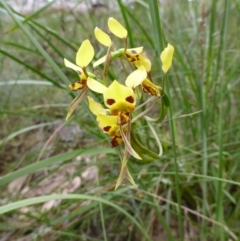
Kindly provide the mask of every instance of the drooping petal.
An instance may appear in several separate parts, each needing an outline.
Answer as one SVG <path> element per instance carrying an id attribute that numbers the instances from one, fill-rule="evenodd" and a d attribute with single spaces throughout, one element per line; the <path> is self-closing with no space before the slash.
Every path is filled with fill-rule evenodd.
<path id="1" fill-rule="evenodd" d="M 97 118 L 98 123 L 100 128 L 105 132 L 109 134 L 109 135 L 113 137 L 114 136 L 115 136 L 117 131 L 118 131 L 117 118 L 118 118 L 117 116 L 105 115 L 98 115 Z"/>
<path id="2" fill-rule="evenodd" d="M 106 55 L 102 57 L 96 61 L 93 65 L 94 69 L 95 68 L 100 65 L 106 61 L 107 55 Z"/>
<path id="3" fill-rule="evenodd" d="M 120 38 L 126 38 L 128 33 L 127 34 L 127 30 L 115 19 L 111 17 L 110 19 L 109 17 L 108 24 L 109 30 L 116 36 Z"/>
<path id="4" fill-rule="evenodd" d="M 134 88 L 142 83 L 143 80 L 146 79 L 147 75 L 146 69 L 142 66 L 140 66 L 140 67 L 131 73 L 127 78 L 125 82 L 126 86 L 132 88 Z"/>
<path id="5" fill-rule="evenodd" d="M 88 39 L 87 39 L 85 40 L 84 40 L 79 49 L 76 56 L 76 61 L 77 65 L 78 65 L 83 68 L 84 67 L 86 67 L 92 60 L 94 56 L 94 51 L 93 47 Z"/>
<path id="6" fill-rule="evenodd" d="M 65 66 L 72 69 L 78 73 L 79 75 L 83 72 L 82 71 L 81 67 L 78 66 L 72 63 L 66 59 L 64 57 L 64 62 Z"/>
<path id="7" fill-rule="evenodd" d="M 144 67 L 148 73 L 151 69 L 151 61 L 144 55 L 140 54 L 138 57 L 138 60 L 137 60 L 133 62 L 136 67 L 139 68 L 140 66 L 144 66 Z"/>
<path id="8" fill-rule="evenodd" d="M 88 100 L 89 108 L 92 113 L 97 116 L 98 115 L 106 115 L 106 113 L 107 111 L 103 108 L 101 104 L 97 102 L 92 98 L 88 96 Z"/>
<path id="9" fill-rule="evenodd" d="M 93 79 L 89 77 L 87 81 L 87 85 L 89 88 L 90 89 L 95 92 L 103 94 L 107 88 L 107 87 L 94 79 Z"/>
<path id="10" fill-rule="evenodd" d="M 162 69 L 164 73 L 168 73 L 167 72 L 171 66 L 172 65 L 172 61 L 174 52 L 174 47 L 170 44 L 168 44 L 168 45 L 162 52 L 160 56 L 160 57 L 162 64 Z"/>
<path id="11" fill-rule="evenodd" d="M 107 34 L 103 31 L 97 27 L 94 29 L 94 33 L 97 40 L 103 45 L 108 47 L 110 46 L 112 41 L 111 40 L 108 34 Z"/>
<path id="12" fill-rule="evenodd" d="M 149 94 L 157 96 L 161 96 L 161 88 L 153 83 L 148 79 L 145 79 L 142 83 L 143 90 L 145 93 L 149 93 Z"/>
<path id="13" fill-rule="evenodd" d="M 131 113 L 135 108 L 136 101 L 135 99 L 135 95 L 132 88 L 130 88 L 120 84 L 115 80 L 111 83 L 111 84 L 105 91 L 103 94 L 104 98 L 105 105 L 110 109 L 110 113 L 113 115 L 118 115 L 119 112 L 124 111 L 128 113 Z"/>

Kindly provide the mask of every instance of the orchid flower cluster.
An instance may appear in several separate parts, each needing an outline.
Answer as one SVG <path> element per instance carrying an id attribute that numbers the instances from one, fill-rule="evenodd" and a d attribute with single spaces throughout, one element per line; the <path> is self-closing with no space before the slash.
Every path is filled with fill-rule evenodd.
<path id="1" fill-rule="evenodd" d="M 80 90 L 78 95 L 70 105 L 66 119 L 70 117 L 74 110 L 87 95 L 89 108 L 96 117 L 97 122 L 102 131 L 110 137 L 110 142 L 112 147 L 117 147 L 121 161 L 121 170 L 116 184 L 115 189 L 119 187 L 125 177 L 135 186 L 136 185 L 128 169 L 128 160 L 131 155 L 137 159 L 151 161 L 160 157 L 161 152 L 158 154 L 145 147 L 138 139 L 134 133 L 132 126 L 141 118 L 145 118 L 148 123 L 155 122 L 161 122 L 165 116 L 169 102 L 168 98 L 164 90 L 164 80 L 165 76 L 172 64 L 172 60 L 174 51 L 174 47 L 169 44 L 163 51 L 160 56 L 163 74 L 162 83 L 162 87 L 153 83 L 151 75 L 151 62 L 147 56 L 143 54 L 143 47 L 128 48 L 128 32 L 117 20 L 112 17 L 108 19 L 108 27 L 111 33 L 117 37 L 123 40 L 124 47 L 116 50 L 111 38 L 107 33 L 96 27 L 94 31 L 95 36 L 99 43 L 107 47 L 106 55 L 102 57 L 92 64 L 93 71 L 89 73 L 90 65 L 94 57 L 94 48 L 88 39 L 83 41 L 76 55 L 76 65 L 64 58 L 65 66 L 76 71 L 79 77 L 78 81 L 69 85 L 69 88 L 74 91 Z M 117 79 L 109 80 L 109 70 L 117 59 L 124 73 L 124 84 L 121 76 Z M 160 105 L 159 117 L 154 119 L 146 115 L 157 105 L 157 101 Z M 102 96 L 105 107 L 101 104 L 97 102 L 89 95 L 92 91 L 98 93 Z M 146 94 L 149 98 L 144 102 L 142 96 Z M 150 128 L 153 132 L 154 137 L 158 138 L 151 125 Z M 100 65 L 103 65 L 102 71 L 96 71 Z M 144 107 L 144 111 L 137 113 Z"/>

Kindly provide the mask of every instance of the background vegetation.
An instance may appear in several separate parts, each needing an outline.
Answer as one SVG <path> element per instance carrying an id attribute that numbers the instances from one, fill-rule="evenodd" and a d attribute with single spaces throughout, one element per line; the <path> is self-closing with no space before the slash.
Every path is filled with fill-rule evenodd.
<path id="1" fill-rule="evenodd" d="M 1 192 L 0 203 L 0 240 L 114 240 L 118 241 L 169 240 L 238 240 L 240 233 L 240 188 L 240 127 L 239 106 L 240 84 L 239 59 L 240 55 L 240 4 L 238 0 L 208 1 L 204 0 L 180 1 L 169 0 L 163 1 L 141 0 L 124 3 L 120 1 L 103 1 L 99 4 L 92 4 L 85 0 L 88 10 L 79 8 L 79 4 L 84 1 L 76 1 L 76 5 L 68 8 L 54 8 L 55 0 L 34 11 L 22 14 L 13 10 L 6 0 L 0 0 L 0 29 L 1 33 L 0 58 L 0 170 L 1 174 L 0 183 Z M 159 54 L 168 42 L 175 46 L 174 64 L 168 75 L 168 90 L 171 101 L 171 107 L 168 116 L 162 124 L 154 126 L 164 147 L 164 156 L 160 159 L 144 165 L 131 160 L 131 169 L 139 189 L 135 190 L 128 184 L 121 186 L 117 191 L 113 191 L 120 167 L 119 159 L 114 149 L 109 148 L 108 138 L 98 129 L 94 118 L 88 110 L 85 102 L 80 105 L 70 121 L 64 122 L 68 106 L 74 96 L 66 86 L 71 82 L 76 82 L 77 75 L 63 65 L 64 57 L 74 62 L 77 49 L 85 38 L 90 38 L 99 57 L 103 54 L 104 49 L 100 48 L 93 35 L 95 25 L 106 30 L 107 20 L 111 15 L 127 26 L 131 47 L 144 45 L 147 56 L 154 62 L 153 73 L 156 82 L 160 84 L 161 71 L 160 67 Z M 152 149 L 156 148 L 151 141 L 152 137 L 145 122 L 140 127 L 135 130 L 145 145 Z M 113 75 L 117 76 L 117 69 Z"/>

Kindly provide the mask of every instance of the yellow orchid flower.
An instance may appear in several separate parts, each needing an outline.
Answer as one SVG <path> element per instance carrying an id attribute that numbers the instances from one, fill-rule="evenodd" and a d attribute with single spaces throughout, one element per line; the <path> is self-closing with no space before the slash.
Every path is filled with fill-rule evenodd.
<path id="1" fill-rule="evenodd" d="M 111 114 L 114 115 L 118 115 L 119 112 L 123 112 L 130 113 L 135 109 L 136 101 L 135 95 L 133 89 L 129 87 L 127 87 L 118 83 L 118 81 L 114 80 L 109 87 L 105 90 L 103 94 L 104 100 L 105 105 L 109 108 Z"/>
<path id="2" fill-rule="evenodd" d="M 72 69 L 77 72 L 80 78 L 80 80 L 79 80 L 74 83 L 69 85 L 69 87 L 70 89 L 75 91 L 81 89 L 85 87 L 87 82 L 87 77 L 88 79 L 87 73 L 85 69 L 87 66 L 92 60 L 94 56 L 94 51 L 93 47 L 88 39 L 84 41 L 83 41 L 76 55 L 76 61 L 77 65 L 76 65 L 72 63 L 68 60 L 64 58 L 64 62 L 65 66 Z"/>
<path id="3" fill-rule="evenodd" d="M 111 52 L 111 58 L 114 59 L 119 57 L 123 57 L 127 58 L 128 61 L 132 63 L 138 68 L 141 66 L 144 66 L 148 73 L 151 69 L 151 61 L 143 54 L 141 54 L 143 50 L 143 47 L 137 47 L 135 48 L 126 49 L 122 48 L 117 50 L 118 51 Z M 105 62 L 107 58 L 107 54 L 96 61 L 93 65 L 94 69 L 95 68 Z M 103 44 L 103 43 L 101 44 L 105 45 L 107 44 Z M 98 42 L 102 43 L 100 41 Z"/>
<path id="4" fill-rule="evenodd" d="M 143 50 L 143 47 L 139 47 L 137 48 L 127 49 L 125 53 L 124 53 L 126 58 L 127 58 L 129 62 L 132 62 L 138 69 L 140 66 L 144 66 L 144 67 L 148 73 L 151 69 L 151 62 L 145 55 L 141 54 Z"/>
<path id="5" fill-rule="evenodd" d="M 143 47 L 138 47 L 136 48 L 132 48 L 128 49 L 126 48 L 122 48 L 118 50 L 111 53 L 111 55 L 112 59 L 125 56 L 128 60 L 128 61 L 133 63 L 137 68 L 142 65 L 143 66 L 144 66 L 148 73 L 151 69 L 151 62 L 145 55 L 141 54 L 143 50 Z M 115 35 L 120 38 L 126 39 L 127 35 L 127 31 L 117 20 L 113 18 L 109 18 L 108 22 L 108 26 L 111 32 Z M 109 47 L 110 47 L 112 41 L 108 34 L 96 27 L 94 31 L 95 36 L 98 41 L 103 45 Z M 95 62 L 93 66 L 94 68 L 103 63 L 106 61 L 107 55 L 105 55 Z"/>
<path id="6" fill-rule="evenodd" d="M 174 52 L 174 47 L 170 44 L 168 44 L 168 45 L 162 52 L 160 56 L 160 57 L 162 64 L 162 69 L 165 74 L 166 74 L 170 67 L 171 67 L 172 63 L 173 56 Z"/>
<path id="7" fill-rule="evenodd" d="M 92 98 L 88 97 L 89 107 L 92 113 L 96 115 L 99 126 L 103 131 L 108 133 L 112 138 L 112 143 L 111 141 L 112 146 L 119 145 L 122 141 L 121 135 L 119 131 L 119 127 L 129 122 L 130 118 L 130 113 L 135 109 L 136 101 L 135 95 L 133 89 L 118 83 L 118 81 L 114 80 L 109 87 L 105 86 L 93 79 L 89 78 L 88 82 L 88 87 L 92 90 L 103 94 L 105 106 L 109 108 L 110 115 L 105 114 L 107 113 L 99 103 L 95 102 Z M 126 131 L 126 127 L 123 128 L 123 132 Z"/>
<path id="8" fill-rule="evenodd" d="M 144 66 L 140 66 L 137 70 L 133 71 L 127 78 L 125 82 L 126 86 L 133 88 L 135 88 L 139 85 L 141 84 L 142 86 L 143 91 L 152 95 L 159 96 L 161 96 L 161 87 L 158 86 L 154 84 L 148 79 L 147 78 L 147 74 L 146 70 Z"/>
<path id="9" fill-rule="evenodd" d="M 80 89 L 81 89 L 86 86 L 87 78 L 82 69 L 82 68 L 72 63 L 66 59 L 64 57 L 64 62 L 65 66 L 72 69 L 76 71 L 80 78 L 81 79 L 72 84 L 69 84 L 69 88 L 74 91 L 76 91 Z"/>
<path id="10" fill-rule="evenodd" d="M 90 97 L 88 97 L 89 108 L 92 113 L 97 116 L 97 121 L 100 128 L 112 138 L 111 141 L 111 146 L 114 147 L 115 147 L 122 143 L 123 140 L 122 139 L 119 129 L 119 120 L 118 122 L 119 116 L 107 115 L 107 110 L 105 110 L 102 106 L 102 105 L 95 101 Z"/>

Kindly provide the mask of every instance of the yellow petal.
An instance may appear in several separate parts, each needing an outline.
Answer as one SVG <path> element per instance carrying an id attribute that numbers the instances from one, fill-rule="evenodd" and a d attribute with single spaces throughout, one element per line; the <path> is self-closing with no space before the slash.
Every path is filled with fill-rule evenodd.
<path id="1" fill-rule="evenodd" d="M 132 57 L 137 55 L 138 54 L 142 53 L 143 49 L 142 45 L 141 47 L 139 47 L 128 49 L 126 50 L 126 54 Z"/>
<path id="2" fill-rule="evenodd" d="M 151 61 L 144 55 L 140 54 L 139 56 L 139 60 L 133 62 L 136 67 L 139 68 L 140 66 L 144 66 L 144 67 L 148 73 L 151 69 Z"/>
<path id="3" fill-rule="evenodd" d="M 94 51 L 93 47 L 88 39 L 84 41 L 83 42 L 80 47 L 77 53 L 76 57 L 76 61 L 77 65 L 78 65 L 83 68 L 84 67 L 86 67 L 92 60 L 94 56 Z"/>
<path id="4" fill-rule="evenodd" d="M 98 123 L 100 128 L 104 130 L 103 131 L 107 133 L 111 136 L 115 136 L 116 134 L 117 129 L 118 131 L 117 118 L 118 118 L 117 116 L 105 115 L 98 115 L 97 118 Z"/>
<path id="5" fill-rule="evenodd" d="M 107 88 L 107 87 L 94 79 L 93 79 L 89 77 L 87 81 L 87 85 L 89 88 L 90 89 L 95 92 L 103 94 L 104 92 Z"/>
<path id="6" fill-rule="evenodd" d="M 174 47 L 170 44 L 168 44 L 168 45 L 162 52 L 160 56 L 160 57 L 162 64 L 162 69 L 164 73 L 168 73 L 167 72 L 171 66 L 172 65 L 172 61 L 174 52 Z"/>
<path id="7" fill-rule="evenodd" d="M 94 31 L 95 36 L 98 41 L 103 45 L 109 47 L 111 44 L 111 40 L 108 34 L 107 34 L 103 31 L 97 27 L 96 27 Z"/>
<path id="8" fill-rule="evenodd" d="M 96 61 L 93 65 L 94 69 L 95 68 L 100 65 L 106 61 L 107 55 L 106 55 L 102 57 Z"/>
<path id="9" fill-rule="evenodd" d="M 118 113 L 123 111 L 129 113 L 131 113 L 135 108 L 136 101 L 135 99 L 135 95 L 132 88 L 130 88 L 120 84 L 115 80 L 111 83 L 111 84 L 105 91 L 103 94 L 104 98 L 105 105 L 110 109 L 110 113 L 113 115 L 118 115 Z"/>
<path id="10" fill-rule="evenodd" d="M 125 82 L 126 86 L 132 88 L 134 88 L 142 83 L 143 80 L 146 79 L 147 75 L 146 69 L 142 66 L 140 66 L 137 70 L 133 71 L 127 78 Z"/>
<path id="11" fill-rule="evenodd" d="M 78 66 L 72 63 L 66 59 L 64 57 L 64 62 L 65 66 L 72 69 L 78 73 L 80 75 L 82 73 L 82 69 Z"/>
<path id="12" fill-rule="evenodd" d="M 115 19 L 111 17 L 110 19 L 109 17 L 108 24 L 109 30 L 116 36 L 120 38 L 126 38 L 127 36 L 127 30 Z"/>
<path id="13" fill-rule="evenodd" d="M 106 111 L 102 106 L 101 104 L 97 102 L 92 98 L 88 96 L 88 102 L 90 111 L 95 115 L 96 115 L 96 116 L 101 114 L 102 115 L 106 115 Z"/>

